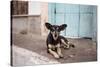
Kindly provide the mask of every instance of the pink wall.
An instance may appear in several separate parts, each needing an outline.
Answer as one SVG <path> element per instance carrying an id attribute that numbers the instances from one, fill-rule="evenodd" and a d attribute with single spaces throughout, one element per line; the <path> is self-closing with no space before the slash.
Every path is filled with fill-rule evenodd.
<path id="1" fill-rule="evenodd" d="M 48 3 L 44 2 L 41 2 L 41 35 L 43 35 L 43 36 L 47 34 L 47 30 L 44 24 L 46 23 L 44 22 L 48 22 Z"/>

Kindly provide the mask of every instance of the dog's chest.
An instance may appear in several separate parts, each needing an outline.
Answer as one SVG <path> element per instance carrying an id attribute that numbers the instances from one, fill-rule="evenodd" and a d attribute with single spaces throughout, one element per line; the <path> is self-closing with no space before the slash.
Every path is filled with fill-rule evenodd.
<path id="1" fill-rule="evenodd" d="M 56 50 L 59 46 L 60 48 L 60 44 L 55 45 L 51 44 L 51 49 L 54 50 Z"/>

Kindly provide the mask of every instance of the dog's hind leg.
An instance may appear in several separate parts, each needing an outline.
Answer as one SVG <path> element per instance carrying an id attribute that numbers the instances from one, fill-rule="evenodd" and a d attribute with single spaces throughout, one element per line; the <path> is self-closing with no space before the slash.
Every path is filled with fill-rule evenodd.
<path id="1" fill-rule="evenodd" d="M 70 45 L 67 43 L 69 42 L 67 42 L 63 39 L 61 39 L 61 43 L 65 46 L 63 47 L 68 49 L 69 47 L 70 49 Z"/>
<path id="2" fill-rule="evenodd" d="M 68 48 L 73 47 L 74 49 L 75 45 L 69 42 L 64 39 L 61 39 L 61 42 L 65 45 L 63 47 L 66 49 L 70 49 Z"/>

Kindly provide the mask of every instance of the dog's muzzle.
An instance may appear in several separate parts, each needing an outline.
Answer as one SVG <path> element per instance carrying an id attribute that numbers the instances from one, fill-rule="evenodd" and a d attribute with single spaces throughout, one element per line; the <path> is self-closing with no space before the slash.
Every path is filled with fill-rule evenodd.
<path id="1" fill-rule="evenodd" d="M 55 31 L 53 35 L 54 40 L 57 40 L 59 34 L 57 34 L 59 33 Z"/>

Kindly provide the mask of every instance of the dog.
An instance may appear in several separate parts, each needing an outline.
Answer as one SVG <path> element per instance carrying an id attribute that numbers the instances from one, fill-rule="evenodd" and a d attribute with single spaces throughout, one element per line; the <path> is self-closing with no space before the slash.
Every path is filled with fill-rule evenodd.
<path id="1" fill-rule="evenodd" d="M 51 24 L 46 22 L 45 25 L 48 30 L 50 30 L 49 34 L 48 34 L 46 42 L 47 46 L 47 52 L 51 54 L 56 58 L 63 58 L 64 57 L 62 53 L 61 48 L 62 45 L 60 44 L 63 44 L 63 48 L 67 48 L 67 49 L 71 47 L 75 47 L 73 44 L 69 43 L 67 39 L 64 37 L 60 35 L 60 32 L 64 30 L 67 26 L 67 24 L 63 24 L 59 26 L 60 25 L 51 25 Z"/>

